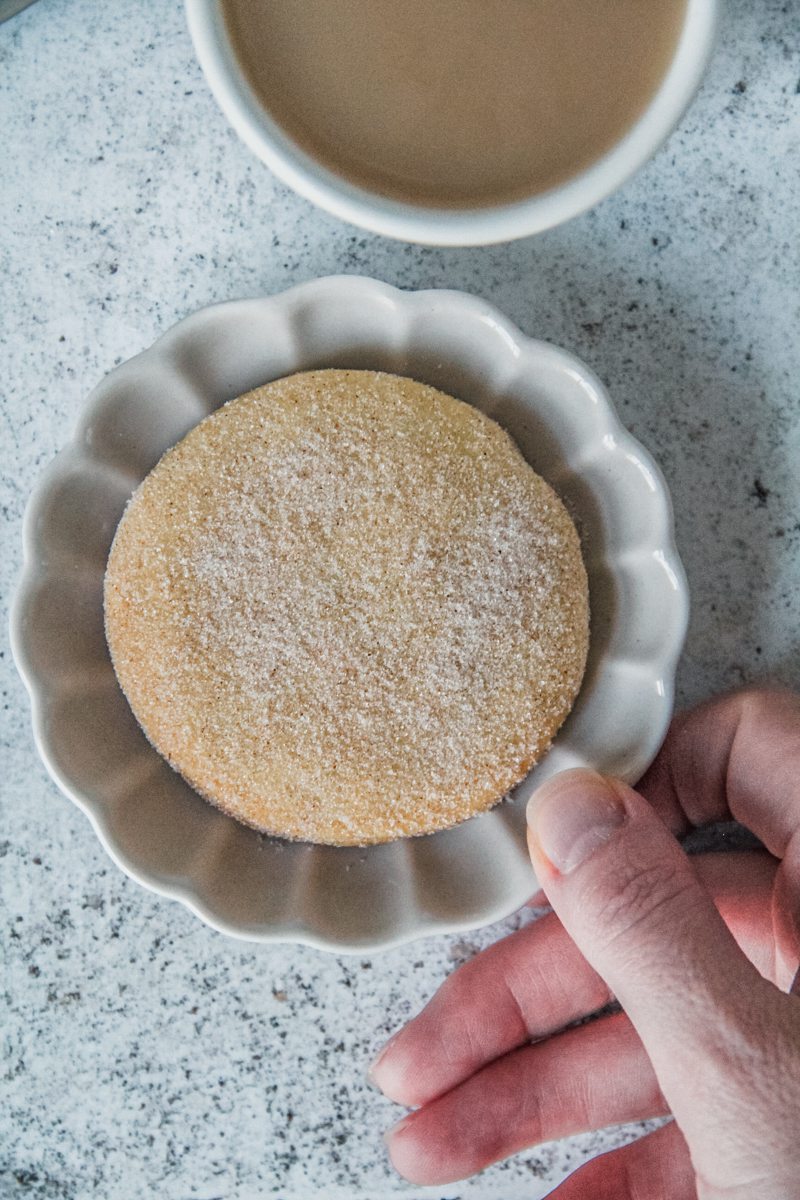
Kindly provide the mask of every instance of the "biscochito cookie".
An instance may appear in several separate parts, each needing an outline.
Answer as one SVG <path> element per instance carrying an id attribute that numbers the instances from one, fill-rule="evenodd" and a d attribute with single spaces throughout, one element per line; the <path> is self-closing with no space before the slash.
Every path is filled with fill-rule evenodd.
<path id="1" fill-rule="evenodd" d="M 442 829 L 493 806 L 543 754 L 571 707 L 583 677 L 588 643 L 587 580 L 576 531 L 562 503 L 497 424 L 465 403 L 408 379 L 362 371 L 325 370 L 296 375 L 257 389 L 217 410 L 163 457 L 134 495 L 116 532 L 105 580 L 105 626 L 115 670 L 136 717 L 153 745 L 205 798 L 248 825 L 287 838 L 341 845 L 376 843 Z"/>

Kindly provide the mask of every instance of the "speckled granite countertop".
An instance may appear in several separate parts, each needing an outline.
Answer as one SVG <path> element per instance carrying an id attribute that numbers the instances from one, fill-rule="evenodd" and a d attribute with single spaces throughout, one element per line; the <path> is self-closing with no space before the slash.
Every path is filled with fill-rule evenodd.
<path id="1" fill-rule="evenodd" d="M 185 313 L 216 300 L 267 293 L 326 272 L 366 273 L 404 287 L 447 286 L 482 293 L 527 331 L 577 351 L 604 377 L 626 423 L 658 456 L 674 493 L 679 540 L 694 595 L 693 622 L 679 684 L 683 702 L 767 674 L 797 683 L 800 618 L 800 54 L 800 13 L 782 0 L 730 0 L 720 48 L 703 93 L 659 158 L 621 194 L 561 230 L 513 245 L 485 250 L 435 251 L 369 237 L 322 215 L 278 185 L 229 130 L 199 74 L 178 0 L 101 5 L 92 0 L 43 0 L 0 29 L 0 416 L 2 420 L 2 589 L 5 602 L 19 567 L 21 513 L 32 483 L 65 439 L 86 394 L 108 369 L 144 347 Z M 108 862 L 87 822 L 51 785 L 32 748 L 26 700 L 3 644 L 2 673 L 2 1100 L 0 1104 L 0 1197 L 49 1200 L 215 1200 L 425 1196 L 538 1200 L 569 1166 L 632 1132 L 601 1135 L 536 1149 L 463 1185 L 425 1191 L 402 1184 L 386 1167 L 379 1134 L 392 1118 L 391 1106 L 366 1088 L 363 1068 L 383 1038 L 424 1001 L 452 966 L 518 922 L 456 939 L 440 937 L 372 958 L 339 960 L 300 947 L 251 948 L 213 933 L 180 907 L 144 892 Z"/>

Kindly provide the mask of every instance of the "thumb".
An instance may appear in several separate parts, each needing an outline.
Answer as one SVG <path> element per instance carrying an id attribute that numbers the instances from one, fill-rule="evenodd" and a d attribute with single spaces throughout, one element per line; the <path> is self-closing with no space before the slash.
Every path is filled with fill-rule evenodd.
<path id="1" fill-rule="evenodd" d="M 567 771 L 541 787 L 531 800 L 528 812 L 530 850 L 539 881 L 556 913 L 583 954 L 616 995 L 644 1043 L 666 1099 L 694 1151 L 716 1136 L 715 1153 L 719 1153 L 719 1130 L 741 1122 L 741 1112 L 754 1102 L 752 1071 L 774 993 L 737 946 L 683 851 L 648 803 L 631 788 L 586 770 Z"/>

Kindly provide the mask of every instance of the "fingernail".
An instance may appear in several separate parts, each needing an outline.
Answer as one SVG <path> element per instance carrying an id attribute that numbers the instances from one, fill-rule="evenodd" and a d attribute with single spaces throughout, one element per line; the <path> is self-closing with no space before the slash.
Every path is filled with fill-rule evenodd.
<path id="1" fill-rule="evenodd" d="M 385 1145 L 388 1147 L 396 1135 L 400 1134 L 411 1122 L 414 1114 L 408 1114 L 388 1130 L 383 1133 L 382 1137 Z"/>
<path id="2" fill-rule="evenodd" d="M 369 1065 L 366 1072 L 366 1078 L 368 1083 L 374 1087 L 379 1088 L 376 1073 L 383 1056 L 383 1050 Z"/>
<path id="3" fill-rule="evenodd" d="M 377 1072 L 380 1065 L 388 1053 L 397 1037 L 395 1033 L 379 1052 L 367 1068 L 366 1076 L 369 1083 L 375 1087 L 380 1088 L 377 1078 Z"/>
<path id="4" fill-rule="evenodd" d="M 530 800 L 527 811 L 529 827 L 543 854 L 561 874 L 568 874 L 582 864 L 600 847 L 610 840 L 626 820 L 626 811 L 620 795 L 612 783 L 593 771 L 575 770 L 565 772 L 542 786 Z"/>

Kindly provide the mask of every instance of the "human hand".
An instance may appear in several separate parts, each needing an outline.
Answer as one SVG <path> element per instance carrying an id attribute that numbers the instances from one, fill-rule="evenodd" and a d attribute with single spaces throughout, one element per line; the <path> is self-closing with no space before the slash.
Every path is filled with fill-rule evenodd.
<path id="1" fill-rule="evenodd" d="M 675 1120 L 639 1141 L 588 1163 L 553 1193 L 560 1200 L 797 1200 L 800 1195 L 800 998 L 789 994 L 800 956 L 800 698 L 783 692 L 749 690 L 710 703 L 675 720 L 661 754 L 636 791 L 586 771 L 569 772 L 544 785 L 531 801 L 529 846 L 540 882 L 555 912 L 494 945 L 451 975 L 425 1009 L 391 1040 L 372 1068 L 372 1078 L 388 1097 L 415 1109 L 386 1138 L 394 1166 L 415 1184 L 450 1183 L 537 1142 L 672 1112 Z M 732 816 L 758 835 L 769 851 L 686 857 L 672 835 Z M 604 1007 L 614 997 L 624 1010 L 572 1029 L 569 1024 Z"/>

